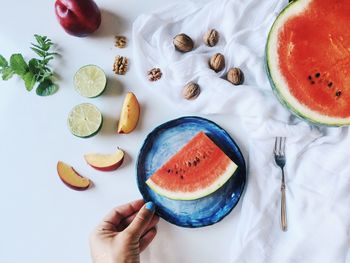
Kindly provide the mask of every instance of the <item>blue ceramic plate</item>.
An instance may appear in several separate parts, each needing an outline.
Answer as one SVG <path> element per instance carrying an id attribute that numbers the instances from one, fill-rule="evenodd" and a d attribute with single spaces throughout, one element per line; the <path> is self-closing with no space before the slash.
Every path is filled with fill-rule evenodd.
<path id="1" fill-rule="evenodd" d="M 206 119 L 197 117 L 183 117 L 165 123 L 154 129 L 146 138 L 138 156 L 137 167 L 137 181 L 139 189 L 145 201 L 152 201 L 156 204 L 158 215 L 169 222 L 179 226 L 194 228 L 201 227 L 213 224 L 224 218 L 237 204 L 242 194 L 246 179 L 246 168 L 244 158 L 240 150 L 237 145 L 227 132 L 214 123 Z M 171 200 L 156 193 L 146 185 L 145 181 L 172 156 L 176 153 L 199 131 L 203 131 L 239 166 L 235 173 L 222 187 L 212 194 L 196 200 L 184 201 Z"/>

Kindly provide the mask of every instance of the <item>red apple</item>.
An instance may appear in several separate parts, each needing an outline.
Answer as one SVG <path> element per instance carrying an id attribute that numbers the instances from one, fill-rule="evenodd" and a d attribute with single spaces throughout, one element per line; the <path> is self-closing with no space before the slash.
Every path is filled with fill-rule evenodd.
<path id="1" fill-rule="evenodd" d="M 89 179 L 84 177 L 79 174 L 70 166 L 60 161 L 57 164 L 57 171 L 60 178 L 63 182 L 65 184 L 69 187 L 74 190 L 80 190 L 80 191 L 88 189 L 91 183 Z"/>
<path id="2" fill-rule="evenodd" d="M 101 23 L 101 13 L 96 3 L 92 0 L 56 0 L 55 5 L 55 12 L 59 22 L 66 32 L 70 34 L 75 36 L 82 37 L 86 36 L 92 33 L 98 29 Z"/>
<path id="3" fill-rule="evenodd" d="M 115 170 L 120 167 L 120 166 L 123 162 L 125 153 L 124 152 L 124 151 L 118 148 L 118 149 L 115 153 L 111 154 L 86 154 L 84 157 L 87 163 L 92 167 L 98 170 L 103 171 L 111 171 Z"/>

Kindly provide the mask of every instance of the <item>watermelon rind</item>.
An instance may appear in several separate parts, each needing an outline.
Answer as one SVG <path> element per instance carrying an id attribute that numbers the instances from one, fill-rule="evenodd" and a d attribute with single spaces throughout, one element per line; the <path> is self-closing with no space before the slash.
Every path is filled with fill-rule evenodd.
<path id="1" fill-rule="evenodd" d="M 298 117 L 317 125 L 326 126 L 333 126 L 337 127 L 346 125 L 350 125 L 350 117 L 346 118 L 342 118 L 327 116 L 313 110 L 298 101 L 289 91 L 288 85 L 279 69 L 278 56 L 277 57 L 278 34 L 284 23 L 286 21 L 291 17 L 299 14 L 303 12 L 313 0 L 297 0 L 289 3 L 281 12 L 277 17 L 270 30 L 268 37 L 265 51 L 266 67 L 268 78 L 274 93 L 283 106 L 284 106 Z"/>
<path id="2" fill-rule="evenodd" d="M 224 185 L 233 175 L 237 169 L 237 165 L 233 162 L 230 162 L 225 171 L 219 178 L 210 185 L 208 187 L 191 192 L 174 192 L 160 187 L 151 180 L 153 179 L 149 178 L 146 182 L 146 183 L 152 190 L 158 194 L 170 199 L 177 200 L 194 200 L 207 196 L 216 191 Z"/>

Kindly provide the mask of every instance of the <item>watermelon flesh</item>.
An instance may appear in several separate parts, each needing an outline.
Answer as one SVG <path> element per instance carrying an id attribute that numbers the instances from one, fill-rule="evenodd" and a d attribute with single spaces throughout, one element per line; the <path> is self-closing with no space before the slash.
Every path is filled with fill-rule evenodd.
<path id="1" fill-rule="evenodd" d="M 199 132 L 181 149 L 153 174 L 146 182 L 149 187 L 158 194 L 174 200 L 193 200 L 201 198 L 214 192 L 218 189 L 230 179 L 237 169 L 237 165 L 203 132 Z"/>
<path id="2" fill-rule="evenodd" d="M 277 18 L 270 32 L 267 48 L 267 63 L 271 82 L 282 102 L 298 115 L 313 122 L 322 124 L 339 126 L 350 123 L 350 2 L 346 0 L 331 1 L 327 0 L 299 0 L 290 4 Z"/>

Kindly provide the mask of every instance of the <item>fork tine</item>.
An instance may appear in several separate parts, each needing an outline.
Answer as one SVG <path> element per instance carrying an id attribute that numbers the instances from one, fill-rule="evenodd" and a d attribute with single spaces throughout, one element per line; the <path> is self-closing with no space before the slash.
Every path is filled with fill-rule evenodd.
<path id="1" fill-rule="evenodd" d="M 274 152 L 275 154 L 276 152 L 277 140 L 277 136 L 275 139 Z"/>
<path id="2" fill-rule="evenodd" d="M 278 144 L 278 138 L 280 137 L 276 137 L 275 140 L 274 153 L 276 155 L 278 151 L 277 149 L 279 148 L 277 148 Z"/>
<path id="3" fill-rule="evenodd" d="M 279 137 L 279 148 L 278 155 L 281 156 L 282 154 L 282 137 Z"/>
<path id="4" fill-rule="evenodd" d="M 279 156 L 281 153 L 281 137 L 276 137 L 275 144 L 275 155 Z"/>
<path id="5" fill-rule="evenodd" d="M 278 156 L 282 156 L 285 155 L 286 138 L 287 137 L 276 137 L 275 141 L 274 154 Z"/>
<path id="6" fill-rule="evenodd" d="M 284 155 L 285 155 L 285 151 L 286 137 L 283 137 L 281 143 L 282 141 L 281 154 Z"/>

